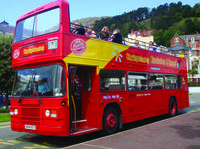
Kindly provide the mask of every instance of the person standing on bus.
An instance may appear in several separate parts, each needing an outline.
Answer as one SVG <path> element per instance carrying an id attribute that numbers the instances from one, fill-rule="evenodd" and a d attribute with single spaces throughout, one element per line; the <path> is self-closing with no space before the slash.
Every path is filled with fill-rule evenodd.
<path id="1" fill-rule="evenodd" d="M 102 30 L 99 34 L 99 37 L 100 39 L 108 41 L 110 37 L 109 30 L 109 29 L 106 25 L 105 28 L 104 26 Z"/>
<path id="2" fill-rule="evenodd" d="M 82 28 L 78 22 L 75 22 L 75 24 L 74 28 L 75 28 L 72 32 L 72 33 L 81 35 L 85 35 L 85 29 L 83 27 Z"/>
<path id="3" fill-rule="evenodd" d="M 122 44 L 122 35 L 120 34 L 120 30 L 119 29 L 115 29 L 113 32 L 113 35 L 110 37 L 113 38 L 112 41 L 113 42 L 117 43 Z"/>

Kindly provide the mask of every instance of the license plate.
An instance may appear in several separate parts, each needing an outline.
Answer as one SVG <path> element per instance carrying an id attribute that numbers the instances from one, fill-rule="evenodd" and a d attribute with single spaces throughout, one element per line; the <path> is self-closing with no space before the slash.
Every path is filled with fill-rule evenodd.
<path id="1" fill-rule="evenodd" d="M 36 126 L 32 125 L 25 125 L 25 129 L 34 130 L 36 130 Z"/>

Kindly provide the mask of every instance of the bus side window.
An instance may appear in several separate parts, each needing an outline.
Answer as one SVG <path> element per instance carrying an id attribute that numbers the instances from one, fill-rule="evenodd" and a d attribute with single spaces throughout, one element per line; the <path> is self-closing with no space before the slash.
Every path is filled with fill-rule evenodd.
<path id="1" fill-rule="evenodd" d="M 176 75 L 168 74 L 166 74 L 165 77 L 165 89 L 177 89 L 177 79 Z"/>
<path id="2" fill-rule="evenodd" d="M 181 89 L 182 89 L 182 79 L 181 75 L 178 75 L 178 88 Z"/>
<path id="3" fill-rule="evenodd" d="M 149 89 L 152 90 L 163 90 L 164 87 L 163 74 L 155 73 L 149 73 Z"/>
<path id="4" fill-rule="evenodd" d="M 125 91 L 126 89 L 126 73 L 125 71 L 113 70 L 108 70 L 102 69 L 100 72 L 100 88 L 101 92 L 114 91 Z"/>
<path id="5" fill-rule="evenodd" d="M 128 87 L 129 91 L 138 91 L 147 90 L 147 74 L 143 72 L 129 72 L 128 75 Z"/>

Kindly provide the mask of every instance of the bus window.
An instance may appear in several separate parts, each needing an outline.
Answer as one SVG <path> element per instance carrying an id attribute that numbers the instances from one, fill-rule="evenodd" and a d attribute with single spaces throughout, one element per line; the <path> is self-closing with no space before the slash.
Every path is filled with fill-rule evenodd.
<path id="1" fill-rule="evenodd" d="M 178 88 L 181 89 L 182 89 L 182 79 L 181 75 L 178 75 Z"/>
<path id="2" fill-rule="evenodd" d="M 109 70 L 101 70 L 100 73 L 100 90 L 104 92 L 105 91 L 125 91 L 126 89 L 126 75 L 125 71 Z"/>
<path id="3" fill-rule="evenodd" d="M 138 91 L 147 90 L 147 75 L 146 73 L 138 72 L 129 72 L 128 75 L 128 87 L 129 91 Z"/>
<path id="4" fill-rule="evenodd" d="M 47 65 L 49 66 L 44 66 L 40 67 L 17 70 L 16 73 L 13 89 L 12 93 L 12 97 L 17 97 L 15 98 L 24 97 L 35 97 L 39 96 L 43 97 L 48 96 L 55 96 L 57 97 L 64 96 L 66 92 L 66 86 L 62 84 L 65 84 L 64 73 L 63 75 L 64 69 L 61 65 Z"/>
<path id="5" fill-rule="evenodd" d="M 149 89 L 152 90 L 162 90 L 164 87 L 163 74 L 155 73 L 149 73 Z"/>
<path id="6" fill-rule="evenodd" d="M 176 89 L 177 87 L 177 82 L 176 75 L 170 75 L 166 74 L 165 77 L 165 88 L 168 89 Z"/>
<path id="7" fill-rule="evenodd" d="M 29 18 L 24 19 L 17 23 L 15 37 L 14 36 L 14 41 L 15 43 L 26 39 L 45 34 L 54 32 L 59 30 L 60 26 L 59 27 L 60 21 L 60 10 L 61 9 L 57 8 L 38 14 L 37 14 Z"/>

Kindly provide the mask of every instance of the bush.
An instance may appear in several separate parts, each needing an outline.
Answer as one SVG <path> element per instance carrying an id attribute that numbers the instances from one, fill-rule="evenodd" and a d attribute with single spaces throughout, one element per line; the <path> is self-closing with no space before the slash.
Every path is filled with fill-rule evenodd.
<path id="1" fill-rule="evenodd" d="M 191 87 L 196 87 L 200 86 L 200 84 L 196 83 L 189 83 L 188 86 Z"/>

